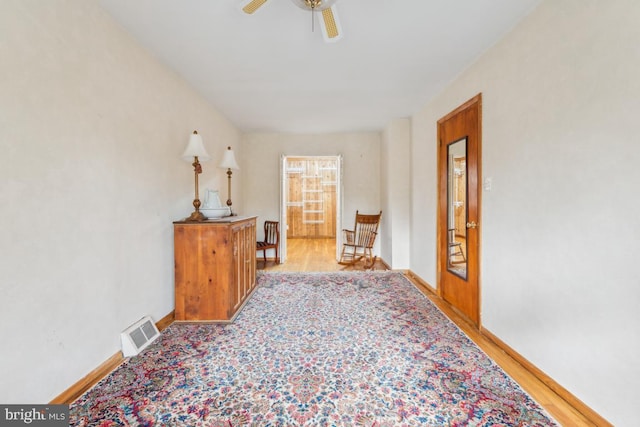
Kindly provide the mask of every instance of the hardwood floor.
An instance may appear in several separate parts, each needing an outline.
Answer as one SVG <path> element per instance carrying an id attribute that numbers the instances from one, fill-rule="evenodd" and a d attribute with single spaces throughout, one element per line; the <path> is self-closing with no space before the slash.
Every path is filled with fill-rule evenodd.
<path id="1" fill-rule="evenodd" d="M 276 265 L 273 259 L 267 258 L 267 263 L 266 267 L 261 257 L 257 257 L 257 269 L 272 271 L 305 272 L 352 271 L 364 270 L 362 262 L 352 266 L 346 266 L 338 264 L 336 260 L 336 242 L 334 238 L 296 238 L 287 240 L 287 260 L 285 264 Z M 387 270 L 387 267 L 379 258 L 374 265 L 373 270 Z"/>
<path id="2" fill-rule="evenodd" d="M 561 397 L 547 382 L 542 380 L 532 372 L 536 369 L 526 369 L 526 360 L 512 357 L 505 349 L 506 345 L 498 345 L 499 339 L 488 332 L 483 333 L 467 322 L 453 309 L 418 278 L 407 273 L 408 278 L 437 306 L 455 323 L 484 351 L 530 394 L 533 398 L 563 426 L 610 426 L 612 425 L 572 396 Z M 288 239 L 287 263 L 276 265 L 274 261 L 268 259 L 266 267 L 262 260 L 258 260 L 258 269 L 269 271 L 311 272 L 352 271 L 363 270 L 361 263 L 355 266 L 344 266 L 337 263 L 335 259 L 335 239 Z M 374 269 L 379 270 L 389 269 L 381 260 L 377 260 Z M 567 401 L 573 401 L 573 405 Z"/>

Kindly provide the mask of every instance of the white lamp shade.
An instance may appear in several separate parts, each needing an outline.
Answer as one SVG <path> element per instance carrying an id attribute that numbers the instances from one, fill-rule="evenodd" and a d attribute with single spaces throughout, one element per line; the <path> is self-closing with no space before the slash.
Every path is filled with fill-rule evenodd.
<path id="1" fill-rule="evenodd" d="M 199 160 L 204 161 L 211 159 L 210 155 L 207 152 L 203 144 L 203 141 L 200 135 L 195 131 L 190 136 L 188 144 L 183 154 L 182 153 L 182 158 L 187 161 L 192 161 L 194 157 L 198 157 Z"/>
<path id="2" fill-rule="evenodd" d="M 229 169 L 234 169 L 238 170 L 240 169 L 237 163 L 233 152 L 229 146 L 228 149 L 224 152 L 222 160 L 220 164 L 219 165 L 220 168 Z"/>

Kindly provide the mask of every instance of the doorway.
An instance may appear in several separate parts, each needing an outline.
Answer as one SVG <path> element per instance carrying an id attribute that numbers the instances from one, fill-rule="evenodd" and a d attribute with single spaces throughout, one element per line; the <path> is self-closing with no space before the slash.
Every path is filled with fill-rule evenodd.
<path id="1" fill-rule="evenodd" d="M 280 207 L 281 239 L 281 263 L 286 262 L 287 252 L 287 239 L 331 239 L 335 244 L 335 251 L 337 259 L 341 236 L 339 232 L 341 228 L 341 204 L 342 160 L 341 156 L 282 156 L 281 163 L 281 188 Z"/>
<path id="2" fill-rule="evenodd" d="M 479 184 L 481 175 L 481 93 L 438 121 L 438 292 L 443 299 L 448 302 L 476 326 L 480 327 L 480 227 L 480 205 L 481 197 Z"/>

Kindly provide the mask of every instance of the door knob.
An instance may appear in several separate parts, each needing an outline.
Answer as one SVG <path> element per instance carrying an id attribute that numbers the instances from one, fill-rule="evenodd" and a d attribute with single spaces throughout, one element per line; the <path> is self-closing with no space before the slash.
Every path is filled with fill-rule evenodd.
<path id="1" fill-rule="evenodd" d="M 478 225 L 476 222 L 472 221 L 471 222 L 467 222 L 466 227 L 468 229 L 476 229 Z"/>

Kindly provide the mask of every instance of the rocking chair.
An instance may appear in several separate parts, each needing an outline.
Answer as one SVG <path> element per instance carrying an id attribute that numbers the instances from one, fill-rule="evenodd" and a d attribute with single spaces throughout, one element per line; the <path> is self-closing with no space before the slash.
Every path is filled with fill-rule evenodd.
<path id="1" fill-rule="evenodd" d="M 373 256 L 372 250 L 376 237 L 382 211 L 377 214 L 361 214 L 356 210 L 355 226 L 353 230 L 343 230 L 344 242 L 339 264 L 344 265 L 352 265 L 364 258 L 364 268 L 368 269 L 374 266 L 377 256 Z"/>

